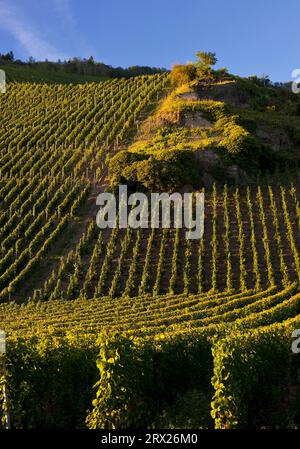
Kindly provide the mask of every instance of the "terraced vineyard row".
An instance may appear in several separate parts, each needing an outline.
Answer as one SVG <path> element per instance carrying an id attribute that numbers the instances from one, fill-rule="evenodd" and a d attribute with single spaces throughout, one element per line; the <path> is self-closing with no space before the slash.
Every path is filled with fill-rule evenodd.
<path id="1" fill-rule="evenodd" d="M 193 295 L 159 296 L 155 299 L 147 297 L 138 297 L 131 300 L 123 299 L 116 301 L 105 298 L 93 300 L 58 301 L 45 303 L 31 304 L 25 307 L 20 307 L 12 304 L 0 306 L 0 318 L 2 327 L 10 334 L 23 336 L 28 335 L 51 332 L 57 335 L 64 335 L 66 331 L 90 333 L 100 332 L 104 328 L 108 329 L 137 331 L 148 334 L 177 331 L 183 328 L 202 330 L 212 335 L 234 324 L 235 329 L 250 329 L 282 321 L 296 316 L 300 311 L 300 295 L 297 291 L 297 282 L 284 289 L 272 287 L 258 293 L 251 291 L 240 293 L 230 294 L 226 293 Z"/>
<path id="2" fill-rule="evenodd" d="M 225 187 L 221 189 L 216 187 L 210 192 L 206 192 L 206 213 L 204 239 L 200 241 L 185 240 L 184 230 L 166 229 L 135 230 L 131 229 L 98 230 L 95 221 L 91 221 L 76 247 L 63 258 L 57 270 L 45 281 L 41 290 L 36 290 L 30 304 L 21 307 L 13 303 L 1 305 L 0 320 L 4 329 L 11 333 L 53 332 L 59 334 L 72 330 L 94 333 L 104 328 L 120 330 L 143 331 L 143 333 L 172 332 L 181 328 L 202 329 L 212 334 L 232 324 L 243 329 L 274 323 L 296 316 L 300 312 L 298 291 L 299 273 L 298 264 L 300 238 L 299 191 L 292 180 L 283 183 L 278 180 L 272 183 L 266 182 L 256 186 L 243 188 Z"/>
<path id="3" fill-rule="evenodd" d="M 203 240 L 186 240 L 184 229 L 129 229 L 99 230 L 92 220 L 75 249 L 70 251 L 61 261 L 59 266 L 43 284 L 39 283 L 31 298 L 35 300 L 90 298 L 148 295 L 153 296 L 168 294 L 199 294 L 205 292 L 242 292 L 252 289 L 258 291 L 277 286 L 285 287 L 295 281 L 299 281 L 299 251 L 300 247 L 299 208 L 300 193 L 292 181 L 283 185 L 276 183 L 240 188 L 219 187 L 205 193 L 205 230 Z"/>

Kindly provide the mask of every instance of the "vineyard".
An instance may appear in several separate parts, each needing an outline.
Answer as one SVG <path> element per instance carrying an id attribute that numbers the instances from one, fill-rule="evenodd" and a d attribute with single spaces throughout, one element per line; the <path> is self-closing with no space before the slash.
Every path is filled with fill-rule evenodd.
<path id="1" fill-rule="evenodd" d="M 128 229 L 99 230 L 93 218 L 87 219 L 86 227 L 77 244 L 58 261 L 56 270 L 52 270 L 50 276 L 42 283 L 37 279 L 35 283 L 40 289 L 32 287 L 33 293 L 27 300 L 34 304 L 50 300 L 101 299 L 101 305 L 111 298 L 122 298 L 148 296 L 153 299 L 160 295 L 169 295 L 215 294 L 220 291 L 229 294 L 234 292 L 263 291 L 269 288 L 285 288 L 295 282 L 299 282 L 299 268 L 300 193 L 293 180 L 283 182 L 261 184 L 243 188 L 224 187 L 218 192 L 216 185 L 211 192 L 205 191 L 205 237 L 199 241 L 185 239 L 185 229 Z M 18 286 L 18 277 L 2 289 L 2 298 L 13 297 L 12 287 Z M 8 275 L 15 267 L 9 266 L 0 279 L 6 279 Z M 81 191 L 79 199 L 87 197 L 86 188 Z M 21 293 L 24 289 L 20 280 L 20 293 L 16 292 L 16 298 L 20 298 Z M 4 261 L 9 253 L 9 247 L 5 247 Z M 28 251 L 28 257 L 33 254 L 31 242 Z M 67 218 L 62 218 L 58 225 L 62 226 Z M 74 215 L 74 203 L 69 214 Z M 20 255 L 21 261 L 24 256 L 22 251 Z M 18 257 L 14 266 L 18 266 Z M 25 238 L 30 234 L 26 231 Z M 21 249 L 21 242 L 17 241 Z"/>
<path id="2" fill-rule="evenodd" d="M 184 229 L 99 229 L 96 224 L 96 196 L 107 188 L 107 165 L 112 156 L 130 144 L 140 125 L 170 88 L 167 73 L 79 85 L 9 84 L 8 93 L 0 96 L 0 326 L 7 334 L 7 371 L 4 377 L 9 389 L 9 405 L 13 428 L 121 427 L 148 426 L 187 426 L 181 414 L 187 413 L 190 426 L 210 428 L 271 427 L 298 425 L 300 416 L 299 361 L 290 351 L 290 333 L 300 325 L 300 173 L 297 169 L 264 174 L 246 185 L 214 183 L 211 188 L 203 188 L 205 196 L 205 232 L 202 240 L 187 240 Z M 181 413 L 182 403 L 194 405 Z M 7 404 L 2 400 L 4 421 Z"/>
<path id="3" fill-rule="evenodd" d="M 109 151 L 113 152 L 125 137 L 126 133 L 136 122 L 140 113 L 159 93 L 165 83 L 164 76 L 134 78 L 129 81 L 120 80 L 101 83 L 75 86 L 55 86 L 27 84 L 22 85 L 14 84 L 10 87 L 8 94 L 0 97 L 1 117 L 1 126 L 0 149 L 1 153 L 0 184 L 1 209 L 0 296 L 2 300 L 11 299 L 14 295 L 18 296 L 18 291 L 28 277 L 42 260 L 47 251 L 62 232 L 79 235 L 85 223 L 77 223 L 75 219 L 76 212 L 85 199 L 94 192 L 105 175 L 105 159 Z"/>

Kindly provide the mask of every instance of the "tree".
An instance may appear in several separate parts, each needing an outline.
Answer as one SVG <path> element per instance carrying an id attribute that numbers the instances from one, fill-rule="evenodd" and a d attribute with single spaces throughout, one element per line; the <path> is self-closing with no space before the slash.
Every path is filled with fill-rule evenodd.
<path id="1" fill-rule="evenodd" d="M 1 59 L 5 61 L 12 61 L 10 62 L 14 61 L 14 55 L 12 51 L 9 51 L 8 53 L 0 55 L 0 59 Z"/>
<path id="2" fill-rule="evenodd" d="M 217 62 L 216 53 L 208 52 L 197 52 L 196 55 L 198 58 L 198 59 L 195 64 L 197 68 L 198 68 L 205 71 L 207 70 L 211 70 L 211 67 L 215 65 Z"/>
<path id="3" fill-rule="evenodd" d="M 264 87 L 265 86 L 269 86 L 271 83 L 271 79 L 270 81 L 269 75 L 263 74 L 262 75 L 260 78 L 260 80 Z"/>

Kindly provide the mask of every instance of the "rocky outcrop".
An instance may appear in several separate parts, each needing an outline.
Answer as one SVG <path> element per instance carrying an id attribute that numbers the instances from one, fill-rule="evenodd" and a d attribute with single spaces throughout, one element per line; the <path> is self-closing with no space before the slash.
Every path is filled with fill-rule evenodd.
<path id="1" fill-rule="evenodd" d="M 248 93 L 241 90 L 238 85 L 235 81 L 230 81 L 232 82 L 209 84 L 211 85 L 203 84 L 199 84 L 197 87 L 198 98 L 203 99 L 211 99 L 215 101 L 221 101 L 233 106 L 243 108 L 250 108 L 250 98 Z"/>
<path id="2" fill-rule="evenodd" d="M 292 143 L 290 138 L 288 134 L 284 129 L 280 128 L 271 127 L 266 124 L 258 124 L 256 131 L 256 135 L 261 143 L 265 145 L 270 147 L 274 152 L 279 152 L 280 150 L 292 147 Z"/>
<path id="3" fill-rule="evenodd" d="M 221 170 L 224 176 L 224 182 L 227 178 L 227 180 L 238 184 L 242 184 L 246 182 L 250 179 L 246 172 L 239 167 L 238 165 L 234 164 L 230 165 L 226 165 L 221 157 L 216 150 L 212 149 L 205 149 L 195 152 L 196 159 L 199 165 L 199 168 L 202 174 L 202 178 L 203 182 L 206 187 L 211 187 L 213 183 L 216 179 L 214 177 L 214 172 L 216 169 Z"/>
<path id="4" fill-rule="evenodd" d="M 204 117 L 202 112 L 198 111 L 194 111 L 193 113 L 189 113 L 182 119 L 183 125 L 184 126 L 191 128 L 203 128 L 210 129 L 214 127 L 213 123 L 212 123 Z"/>
<path id="5" fill-rule="evenodd" d="M 196 159 L 199 164 L 200 167 L 203 171 L 208 170 L 219 165 L 224 165 L 222 164 L 221 163 L 221 158 L 214 149 L 204 149 L 203 150 L 199 150 L 195 152 Z"/>
<path id="6" fill-rule="evenodd" d="M 238 184 L 242 184 L 248 181 L 250 179 L 249 178 L 245 171 L 241 169 L 238 165 L 229 165 L 231 166 L 227 166 L 225 170 L 226 176 L 231 180 L 232 180 Z"/>

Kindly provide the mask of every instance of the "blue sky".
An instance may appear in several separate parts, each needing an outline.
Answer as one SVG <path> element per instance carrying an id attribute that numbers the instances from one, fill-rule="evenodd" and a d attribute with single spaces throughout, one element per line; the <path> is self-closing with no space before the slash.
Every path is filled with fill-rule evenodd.
<path id="1" fill-rule="evenodd" d="M 300 67 L 300 55 L 298 47 L 298 32 L 300 17 L 300 2 L 296 0 L 287 2 L 275 0 L 100 0 L 0 0 L 0 52 L 6 52 L 12 49 L 18 58 L 26 59 L 30 56 L 40 59 L 68 58 L 72 56 L 88 57 L 92 55 L 98 60 L 114 66 L 145 65 L 170 67 L 177 62 L 184 63 L 194 58 L 194 53 L 199 50 L 215 51 L 219 60 L 218 67 L 227 66 L 231 72 L 242 76 L 267 74 L 275 81 L 287 81 L 291 79 L 291 73 L 293 69 Z"/>

